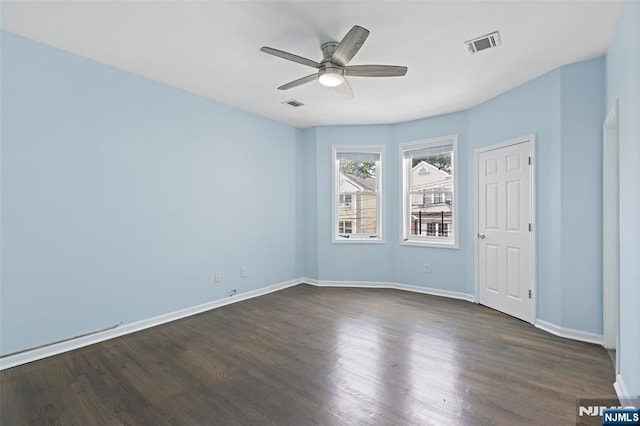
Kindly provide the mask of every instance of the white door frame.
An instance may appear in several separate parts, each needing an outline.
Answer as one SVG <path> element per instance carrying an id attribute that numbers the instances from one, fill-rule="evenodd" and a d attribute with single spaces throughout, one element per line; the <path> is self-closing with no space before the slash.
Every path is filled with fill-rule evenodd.
<path id="1" fill-rule="evenodd" d="M 616 373 L 619 373 L 620 360 L 619 355 L 619 269 L 619 185 L 619 142 L 618 101 L 616 101 L 608 113 L 603 125 L 603 256 L 603 345 L 607 348 L 616 348 Z M 607 192 L 604 182 L 613 180 L 617 184 L 613 192 Z M 615 224 L 611 230 L 611 223 Z"/>
<path id="2" fill-rule="evenodd" d="M 531 316 L 528 320 L 532 325 L 535 321 L 537 316 L 537 262 L 536 249 L 537 245 L 536 218 L 535 214 L 536 210 L 536 203 L 535 154 L 536 150 L 535 137 L 534 133 L 480 148 L 474 150 L 473 174 L 474 216 L 473 236 L 474 244 L 474 287 L 475 291 L 474 298 L 475 303 L 479 303 L 479 242 L 477 237 L 479 230 L 478 198 L 479 190 L 478 186 L 479 184 L 478 174 L 479 166 L 479 157 L 481 153 L 517 144 L 529 142 L 531 145 L 531 153 L 532 161 L 531 165 L 530 194 L 530 214 L 532 226 L 530 254 L 531 258 L 531 272 L 532 302 L 534 307 L 531 311 Z"/>

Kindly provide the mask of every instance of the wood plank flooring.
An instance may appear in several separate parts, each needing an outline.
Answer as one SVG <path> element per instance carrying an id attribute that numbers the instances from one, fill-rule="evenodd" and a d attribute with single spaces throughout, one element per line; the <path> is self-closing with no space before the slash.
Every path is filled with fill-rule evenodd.
<path id="1" fill-rule="evenodd" d="M 613 395 L 614 373 L 606 351 L 600 346 L 558 338 L 516 319 L 472 303 L 394 290 L 374 289 L 324 288 L 301 285 L 1 372 L 0 377 L 0 425 L 188 425 L 192 424 L 363 425 L 514 425 L 525 424 L 550 425 L 575 424 L 576 395 Z"/>

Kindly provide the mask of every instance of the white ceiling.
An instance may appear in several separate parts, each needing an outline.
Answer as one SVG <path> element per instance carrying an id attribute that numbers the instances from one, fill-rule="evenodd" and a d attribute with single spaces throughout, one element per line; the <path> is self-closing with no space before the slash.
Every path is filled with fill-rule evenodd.
<path id="1" fill-rule="evenodd" d="M 12 32 L 249 111 L 301 128 L 320 125 L 392 123 L 467 109 L 559 66 L 600 56 L 605 53 L 621 5 L 620 1 L 438 1 L 298 1 L 278 2 L 264 1 L 144 1 L 2 2 L 2 28 Z M 332 40 L 339 41 L 354 24 L 370 29 L 371 35 L 349 65 L 368 64 L 406 65 L 410 69 L 405 77 L 381 78 L 349 77 L 356 97 L 347 101 L 316 81 L 287 91 L 275 90 L 282 84 L 312 73 L 313 69 L 260 52 L 263 45 L 291 52 L 317 61 L 321 59 L 320 43 Z M 467 40 L 499 29 L 503 46 L 470 56 L 463 43 Z M 295 98 L 306 105 L 295 109 L 280 103 Z"/>

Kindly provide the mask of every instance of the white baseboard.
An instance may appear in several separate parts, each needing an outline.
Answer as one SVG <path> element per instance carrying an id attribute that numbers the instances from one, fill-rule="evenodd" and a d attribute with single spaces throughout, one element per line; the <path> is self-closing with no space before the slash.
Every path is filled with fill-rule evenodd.
<path id="1" fill-rule="evenodd" d="M 308 284 L 312 285 L 317 286 L 318 280 L 311 278 L 305 277 L 300 278 L 300 280 L 301 283 Z"/>
<path id="2" fill-rule="evenodd" d="M 601 334 L 586 332 L 568 328 L 564 328 L 543 320 L 537 319 L 534 325 L 538 328 L 560 337 L 568 338 L 574 340 L 603 345 L 603 335 Z"/>
<path id="3" fill-rule="evenodd" d="M 438 296 L 474 302 L 475 298 L 472 294 L 419 286 L 398 283 L 390 282 L 347 281 L 339 281 L 319 280 L 304 278 L 302 281 L 309 284 L 320 287 L 341 287 L 364 288 L 377 288 L 394 289 Z"/>
<path id="4" fill-rule="evenodd" d="M 90 345 L 173 321 L 244 300 L 260 296 L 303 283 L 299 278 L 259 289 L 238 294 L 234 296 L 216 300 L 154 317 L 119 326 L 106 331 L 84 336 L 77 338 L 19 353 L 0 358 L 0 371 L 6 369 L 31 362 Z"/>
<path id="5" fill-rule="evenodd" d="M 633 397 L 632 396 L 625 384 L 621 375 L 619 373 L 616 377 L 616 380 L 613 385 L 615 390 L 618 397 L 621 402 L 624 400 L 629 400 Z"/>

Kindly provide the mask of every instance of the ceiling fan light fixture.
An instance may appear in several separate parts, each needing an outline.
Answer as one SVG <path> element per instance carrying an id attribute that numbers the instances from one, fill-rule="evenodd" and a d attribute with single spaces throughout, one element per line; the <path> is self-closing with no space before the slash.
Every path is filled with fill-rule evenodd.
<path id="1" fill-rule="evenodd" d="M 328 87 L 335 87 L 343 84 L 345 80 L 343 70 L 339 68 L 335 67 L 327 67 L 319 72 L 319 76 L 318 78 L 321 85 Z"/>
<path id="2" fill-rule="evenodd" d="M 349 82 L 345 77 L 387 77 L 404 76 L 407 72 L 407 66 L 383 65 L 359 65 L 351 66 L 347 65 L 354 56 L 358 52 L 369 35 L 369 30 L 355 24 L 340 42 L 332 41 L 326 42 L 321 45 L 323 57 L 322 61 L 318 62 L 284 51 L 265 46 L 260 49 L 262 52 L 313 68 L 319 71 L 279 86 L 277 90 L 288 90 L 316 80 L 323 86 L 334 88 L 336 93 L 344 98 L 349 99 L 353 97 L 353 91 Z"/>

